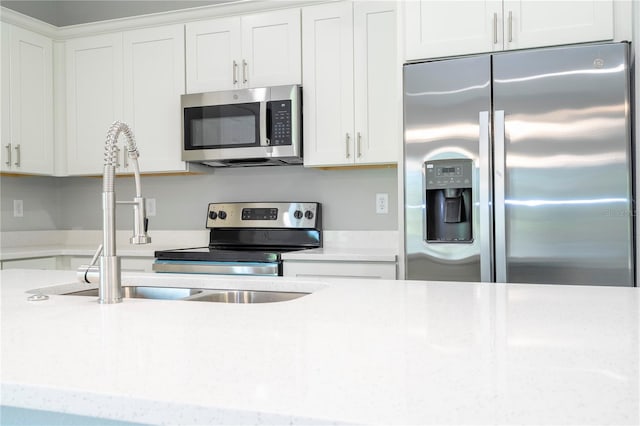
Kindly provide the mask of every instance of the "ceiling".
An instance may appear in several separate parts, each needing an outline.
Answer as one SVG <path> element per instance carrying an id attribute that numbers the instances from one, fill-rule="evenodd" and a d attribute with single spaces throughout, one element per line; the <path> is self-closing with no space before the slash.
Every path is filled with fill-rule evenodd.
<path id="1" fill-rule="evenodd" d="M 71 1 L 51 0 L 34 1 L 30 0 L 1 0 L 0 5 L 26 15 L 59 27 L 141 15 L 225 3 L 231 3 L 239 0 L 177 0 L 173 1 L 165 0 L 158 1 L 152 0 L 140 0 L 136 1 L 124 0 L 75 0 Z"/>

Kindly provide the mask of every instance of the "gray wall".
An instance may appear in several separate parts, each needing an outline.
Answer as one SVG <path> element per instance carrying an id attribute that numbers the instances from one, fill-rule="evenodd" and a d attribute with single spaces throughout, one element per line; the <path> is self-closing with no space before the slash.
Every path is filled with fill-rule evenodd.
<path id="1" fill-rule="evenodd" d="M 157 216 L 150 218 L 149 230 L 203 230 L 208 202 L 244 201 L 317 201 L 323 204 L 323 224 L 325 230 L 397 230 L 397 172 L 395 168 L 332 170 L 306 169 L 302 167 L 262 167 L 258 168 L 214 169 L 204 174 L 180 176 L 142 176 L 142 196 L 156 199 Z M 75 229 L 86 230 L 101 229 L 101 200 L 102 178 L 86 177 L 54 178 L 50 177 L 16 177 L 4 176 L 0 178 L 1 206 L 0 231 Z M 134 197 L 135 187 L 132 177 L 116 178 L 116 194 L 119 201 Z M 389 193 L 389 215 L 375 214 L 375 193 Z M 131 207 L 118 206 L 118 229 L 130 229 L 132 222 Z M 13 218 L 13 199 L 22 199 L 24 203 L 24 218 Z"/>

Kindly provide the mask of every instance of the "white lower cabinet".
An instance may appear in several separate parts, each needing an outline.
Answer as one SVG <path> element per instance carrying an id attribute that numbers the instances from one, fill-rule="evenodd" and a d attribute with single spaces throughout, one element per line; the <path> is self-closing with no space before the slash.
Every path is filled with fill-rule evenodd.
<path id="1" fill-rule="evenodd" d="M 1 269 L 5 270 L 8 269 L 37 269 L 52 270 L 59 269 L 58 265 L 59 259 L 55 256 L 48 257 L 30 258 L 25 259 L 7 260 L 1 262 Z"/>
<path id="2" fill-rule="evenodd" d="M 155 259 L 152 257 L 120 257 L 121 267 L 121 272 L 152 272 L 152 265 Z M 91 256 L 70 256 L 66 261 L 64 270 L 65 269 L 77 270 L 82 265 L 87 265 L 91 260 Z"/>
<path id="3" fill-rule="evenodd" d="M 397 276 L 397 268 L 395 262 L 334 261 L 292 261 L 285 260 L 283 263 L 283 275 L 286 277 L 304 277 L 327 278 L 381 279 L 388 279 L 395 280 Z"/>
<path id="4" fill-rule="evenodd" d="M 94 175 L 103 173 L 105 139 L 108 128 L 116 120 L 124 121 L 132 128 L 140 154 L 140 171 L 144 173 L 180 172 L 188 170 L 185 162 L 181 162 L 180 95 L 184 93 L 184 31 L 182 25 L 172 25 L 68 40 L 66 45 L 67 97 L 67 170 L 69 175 Z M 122 136 L 118 144 L 120 149 L 118 173 L 132 173 L 133 169 L 126 155 L 126 142 Z"/>
<path id="5" fill-rule="evenodd" d="M 396 26 L 396 2 L 377 1 L 373 2 L 347 2 L 331 3 L 303 8 L 302 21 L 303 70 L 304 166 L 343 166 L 396 163 L 399 142 L 398 119 L 400 66 L 396 64 L 397 55 Z"/>

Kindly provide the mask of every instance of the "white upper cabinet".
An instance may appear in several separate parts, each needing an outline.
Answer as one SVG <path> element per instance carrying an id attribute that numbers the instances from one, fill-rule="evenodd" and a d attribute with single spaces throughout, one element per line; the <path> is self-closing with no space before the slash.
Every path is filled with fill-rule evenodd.
<path id="1" fill-rule="evenodd" d="M 293 84 L 301 84 L 300 9 L 292 9 L 279 11 L 190 23 L 186 24 L 186 66 L 187 92 L 190 93 Z"/>
<path id="2" fill-rule="evenodd" d="M 354 3 L 354 65 L 355 151 L 354 162 L 364 164 L 396 163 L 398 152 L 398 129 L 400 80 L 400 67 L 397 61 L 396 15 L 395 5 L 390 2 L 363 1 Z"/>
<path id="3" fill-rule="evenodd" d="M 210 91 L 216 91 L 239 87 L 240 69 L 242 59 L 241 48 L 241 25 L 240 18 L 233 17 L 192 23 L 186 25 L 187 89 L 189 93 L 194 93 Z"/>
<path id="4" fill-rule="evenodd" d="M 94 174 L 103 174 L 105 140 L 108 128 L 116 120 L 123 120 L 122 83 L 122 33 L 111 34 L 73 39 L 66 42 L 67 106 L 67 173 L 71 175 Z"/>
<path id="5" fill-rule="evenodd" d="M 304 166 L 333 166 L 391 163 L 397 162 L 398 140 L 398 124 L 399 68 L 396 62 L 396 15 L 394 2 L 343 2 L 308 7 L 303 9 L 303 68 Z"/>
<path id="6" fill-rule="evenodd" d="M 104 163 L 104 147 L 107 130 L 115 120 L 124 121 L 132 128 L 140 154 L 140 171 L 144 173 L 181 172 L 187 169 L 186 163 L 181 162 L 180 95 L 184 93 L 184 34 L 182 24 L 69 40 L 66 45 L 67 77 L 67 173 L 71 175 L 102 174 Z M 118 144 L 120 152 L 117 173 L 132 173 L 133 169 L 126 154 L 126 142 L 122 136 Z"/>
<path id="7" fill-rule="evenodd" d="M 188 167 L 181 160 L 181 110 L 180 97 L 184 92 L 185 81 L 184 60 L 184 29 L 183 24 L 124 32 L 123 36 L 124 96 L 124 120 L 133 129 L 140 154 L 139 163 L 141 172 L 185 171 Z M 133 171 L 124 154 L 123 165 L 129 173 Z"/>
<path id="8" fill-rule="evenodd" d="M 500 1 L 491 0 L 479 1 L 411 0 L 403 3 L 405 23 L 405 60 L 411 60 L 506 50 L 606 40 L 613 40 L 613 0 L 541 1 L 536 0 Z"/>
<path id="9" fill-rule="evenodd" d="M 504 49 L 513 49 L 604 40 L 612 40 L 614 37 L 613 0 L 579 1 L 514 1 L 504 0 Z"/>
<path id="10" fill-rule="evenodd" d="M 52 175 L 54 170 L 53 155 L 53 64 L 52 55 L 53 47 L 51 39 L 21 28 L 2 23 L 2 150 L 0 155 L 1 165 L 0 170 L 4 172 Z"/>

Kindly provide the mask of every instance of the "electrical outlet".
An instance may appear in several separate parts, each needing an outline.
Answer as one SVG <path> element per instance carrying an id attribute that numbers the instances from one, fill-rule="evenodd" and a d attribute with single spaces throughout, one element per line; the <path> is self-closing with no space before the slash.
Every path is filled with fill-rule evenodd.
<path id="1" fill-rule="evenodd" d="M 145 200 L 146 202 L 145 208 L 147 217 L 151 217 L 156 216 L 156 199 L 154 198 L 149 198 Z"/>
<path id="2" fill-rule="evenodd" d="M 376 213 L 379 214 L 388 214 L 389 212 L 389 208 L 388 204 L 389 202 L 389 198 L 388 193 L 377 193 L 376 196 Z"/>
<path id="3" fill-rule="evenodd" d="M 23 209 L 23 200 L 13 200 L 13 209 L 14 207 L 13 213 L 14 217 L 23 217 L 24 212 Z"/>

